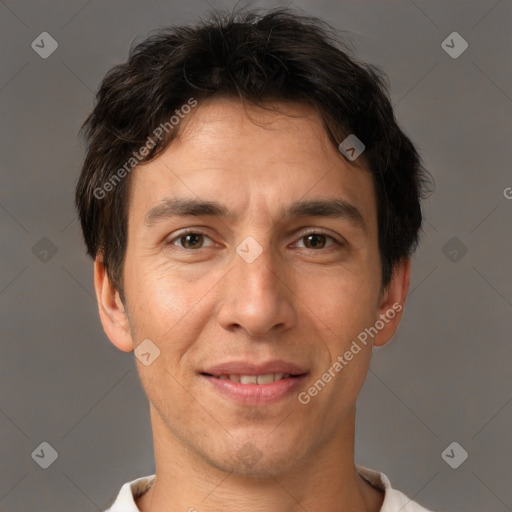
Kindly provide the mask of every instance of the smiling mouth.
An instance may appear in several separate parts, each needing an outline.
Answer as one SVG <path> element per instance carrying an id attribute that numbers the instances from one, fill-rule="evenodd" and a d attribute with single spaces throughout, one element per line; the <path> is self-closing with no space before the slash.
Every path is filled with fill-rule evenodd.
<path id="1" fill-rule="evenodd" d="M 293 378 L 297 378 L 303 375 L 293 375 L 289 373 L 273 373 L 258 375 L 250 375 L 230 374 L 214 375 L 207 373 L 203 372 L 202 374 L 208 377 L 212 377 L 221 380 L 229 380 L 236 383 L 243 384 L 256 384 L 261 385 L 270 384 L 277 381 Z"/>

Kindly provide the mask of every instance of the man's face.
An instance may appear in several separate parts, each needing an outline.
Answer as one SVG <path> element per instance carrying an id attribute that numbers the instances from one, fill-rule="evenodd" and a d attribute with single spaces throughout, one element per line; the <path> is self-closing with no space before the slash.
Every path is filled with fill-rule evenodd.
<path id="1" fill-rule="evenodd" d="M 306 405 L 298 400 L 298 393 L 305 392 L 346 352 L 362 330 L 373 325 L 382 311 L 381 270 L 378 246 L 376 198 L 371 176 L 366 170 L 351 166 L 329 141 L 319 117 L 308 106 L 279 104 L 289 116 L 249 107 L 250 119 L 237 100 L 204 101 L 184 122 L 182 134 L 157 159 L 133 171 L 129 204 L 128 240 L 124 271 L 125 294 L 133 348 L 147 338 L 159 348 L 160 356 L 147 366 L 137 361 L 140 378 L 149 399 L 161 439 L 167 438 L 215 467 L 244 474 L 278 473 L 290 469 L 336 438 L 343 422 L 349 422 L 367 371 L 371 353 L 371 342 L 364 346 Z M 232 383 L 240 374 L 302 373 L 255 391 L 256 384 Z M 164 208 L 180 201 L 214 202 L 226 212 L 212 216 L 203 208 Z M 306 202 L 338 201 L 335 210 Z M 211 374 L 231 373 L 229 380 Z M 293 364 L 294 372 L 284 371 Z"/>

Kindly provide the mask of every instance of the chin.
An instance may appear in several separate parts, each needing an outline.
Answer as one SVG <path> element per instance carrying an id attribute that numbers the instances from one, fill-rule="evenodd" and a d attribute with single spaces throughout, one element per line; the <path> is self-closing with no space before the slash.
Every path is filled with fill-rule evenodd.
<path id="1" fill-rule="evenodd" d="M 212 465 L 223 471 L 232 473 L 240 477 L 245 477 L 257 479 L 263 479 L 274 478 L 290 471 L 298 463 L 297 452 L 297 446 L 292 446 L 286 447 L 281 443 L 278 448 L 270 443 L 265 446 L 257 445 L 249 441 L 241 444 L 241 447 L 233 452 L 231 447 L 225 448 L 230 451 L 228 457 L 223 454 L 219 454 L 208 457 Z"/>

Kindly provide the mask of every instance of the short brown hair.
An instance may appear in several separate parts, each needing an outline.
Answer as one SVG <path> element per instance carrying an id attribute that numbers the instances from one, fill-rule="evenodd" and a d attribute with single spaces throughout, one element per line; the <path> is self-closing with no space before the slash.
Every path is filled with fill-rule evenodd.
<path id="1" fill-rule="evenodd" d="M 87 144 L 87 153 L 76 189 L 76 202 L 88 254 L 94 257 L 101 252 L 107 272 L 123 298 L 122 270 L 127 242 L 127 220 L 130 173 L 120 171 L 159 126 L 192 98 L 198 101 L 217 96 L 234 97 L 257 105 L 269 100 L 292 100 L 309 104 L 320 114 L 329 137 L 336 148 L 348 134 L 354 134 L 365 144 L 364 161 L 373 176 L 377 195 L 379 246 L 382 265 L 382 286 L 387 286 L 397 263 L 411 254 L 417 245 L 422 219 L 419 199 L 428 180 L 415 147 L 396 122 L 385 82 L 385 74 L 373 65 L 362 63 L 350 56 L 332 27 L 317 18 L 299 15 L 287 9 L 276 9 L 260 15 L 255 10 L 224 13 L 215 12 L 195 25 L 171 27 L 160 30 L 130 50 L 128 61 L 117 66 L 107 73 L 97 94 L 95 107 L 82 126 Z M 140 161 L 147 162 L 162 153 L 178 133 L 176 128 L 155 142 Z"/>

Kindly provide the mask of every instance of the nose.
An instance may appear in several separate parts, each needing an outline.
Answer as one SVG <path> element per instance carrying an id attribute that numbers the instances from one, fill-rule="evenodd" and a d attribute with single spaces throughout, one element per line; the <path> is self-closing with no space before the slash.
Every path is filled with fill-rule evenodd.
<path id="1" fill-rule="evenodd" d="M 217 311 L 217 319 L 221 327 L 231 332 L 242 331 L 253 338 L 286 331 L 295 325 L 297 316 L 293 301 L 295 296 L 287 280 L 286 271 L 276 254 L 272 254 L 271 248 L 267 245 L 259 255 L 252 261 L 245 259 L 238 254 L 234 254 L 232 267 L 223 280 L 223 289 Z"/>

